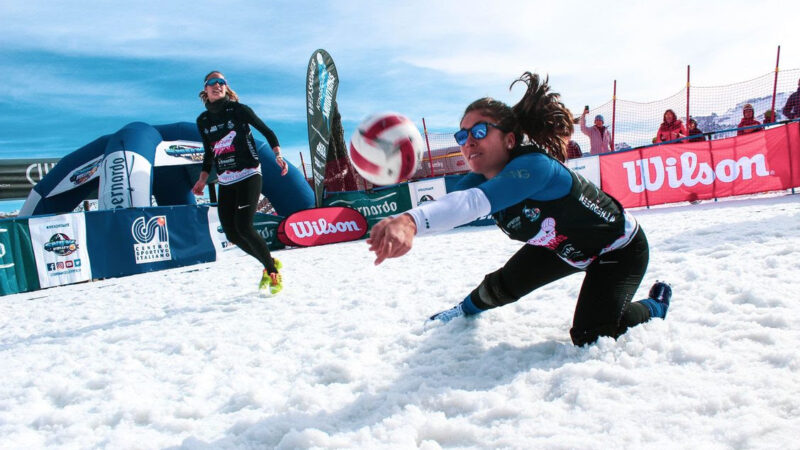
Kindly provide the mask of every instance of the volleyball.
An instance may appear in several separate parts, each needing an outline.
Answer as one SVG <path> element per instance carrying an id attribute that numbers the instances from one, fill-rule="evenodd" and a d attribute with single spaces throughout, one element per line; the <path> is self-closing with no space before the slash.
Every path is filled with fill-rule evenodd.
<path id="1" fill-rule="evenodd" d="M 348 153 L 351 162 L 361 176 L 371 183 L 378 185 L 386 185 L 398 183 L 412 176 L 423 156 L 424 145 L 421 134 L 413 122 L 403 115 L 389 112 L 376 114 L 368 117 L 359 125 L 350 142 Z"/>

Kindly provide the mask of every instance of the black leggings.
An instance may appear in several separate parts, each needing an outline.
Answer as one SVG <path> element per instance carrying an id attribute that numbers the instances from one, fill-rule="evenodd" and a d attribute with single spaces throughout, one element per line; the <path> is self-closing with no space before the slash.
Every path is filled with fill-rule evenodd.
<path id="1" fill-rule="evenodd" d="M 582 345 L 596 341 L 599 336 L 610 336 L 615 338 L 622 334 L 630 327 L 651 319 L 649 310 L 643 305 L 631 301 L 644 276 L 649 258 L 648 242 L 641 227 L 634 238 L 626 247 L 604 254 L 588 267 L 578 299 L 570 332 L 574 345 Z M 581 270 L 567 264 L 548 249 L 526 244 L 500 269 L 487 275 L 481 285 L 471 293 L 472 302 L 480 308 L 485 309 L 501 306 L 515 301 L 540 287 Z"/>
<path id="2" fill-rule="evenodd" d="M 219 186 L 218 215 L 224 231 L 228 240 L 261 262 L 265 269 L 270 273 L 277 272 L 266 242 L 258 233 L 253 226 L 253 222 L 261 190 L 262 176 L 258 174 L 232 184 Z"/>

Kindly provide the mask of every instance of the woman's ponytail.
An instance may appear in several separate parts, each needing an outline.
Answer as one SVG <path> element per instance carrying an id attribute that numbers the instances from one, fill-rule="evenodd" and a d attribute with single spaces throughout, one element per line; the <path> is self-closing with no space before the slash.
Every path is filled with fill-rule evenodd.
<path id="1" fill-rule="evenodd" d="M 566 160 L 567 150 L 567 142 L 574 131 L 573 118 L 571 113 L 560 100 L 560 94 L 551 92 L 548 83 L 549 77 L 542 80 L 539 75 L 526 72 L 511 84 L 510 89 L 518 82 L 522 82 L 528 87 L 521 100 L 511 108 L 516 119 L 519 132 L 525 135 L 533 142 L 542 147 L 553 157 L 563 162 Z"/>

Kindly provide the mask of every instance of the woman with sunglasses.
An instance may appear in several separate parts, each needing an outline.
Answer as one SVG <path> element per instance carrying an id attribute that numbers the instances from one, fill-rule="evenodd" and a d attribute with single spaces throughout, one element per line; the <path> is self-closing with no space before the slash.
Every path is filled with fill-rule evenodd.
<path id="1" fill-rule="evenodd" d="M 373 227 L 367 243 L 376 255 L 375 263 L 406 254 L 412 247 L 414 236 L 447 230 L 491 214 L 497 224 L 509 237 L 526 243 L 503 267 L 485 276 L 482 282 L 456 306 L 432 316 L 431 320 L 446 322 L 461 316 L 470 316 L 514 302 L 538 288 L 571 274 L 582 272 L 586 275 L 578 298 L 570 334 L 574 345 L 590 344 L 603 336 L 618 337 L 630 327 L 657 317 L 665 318 L 671 295 L 671 287 L 658 281 L 650 291 L 649 298 L 638 302 L 631 301 L 645 274 L 649 255 L 647 239 L 634 217 L 625 211 L 619 202 L 564 165 L 566 144 L 563 138 L 573 133 L 573 117 L 555 93 L 550 93 L 548 83 L 527 71 L 519 80 L 528 86 L 523 98 L 513 107 L 489 98 L 478 99 L 467 107 L 455 138 L 471 170 L 460 182 L 460 190 L 396 216 L 384 219 Z"/>
<path id="2" fill-rule="evenodd" d="M 253 221 L 260 195 L 262 183 L 261 169 L 256 144 L 250 129 L 251 124 L 265 137 L 275 154 L 282 176 L 287 174 L 289 168 L 280 153 L 280 145 L 274 132 L 247 106 L 239 102 L 237 94 L 229 87 L 223 73 L 213 70 L 204 79 L 205 86 L 199 95 L 207 109 L 197 117 L 197 124 L 204 146 L 204 155 L 201 174 L 192 191 L 197 195 L 202 195 L 211 169 L 212 161 L 216 166 L 219 188 L 218 215 L 227 239 L 261 262 L 264 268 L 259 288 L 260 293 L 267 296 L 277 294 L 282 288 L 282 281 L 279 273 L 280 263 L 272 257 L 265 241 L 254 228 Z"/>

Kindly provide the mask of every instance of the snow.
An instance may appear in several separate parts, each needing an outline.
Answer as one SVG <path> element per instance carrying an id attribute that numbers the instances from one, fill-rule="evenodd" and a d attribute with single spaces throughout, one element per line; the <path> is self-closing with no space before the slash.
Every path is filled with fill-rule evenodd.
<path id="1" fill-rule="evenodd" d="M 418 239 L 410 254 L 376 267 L 364 241 L 274 252 L 284 263 L 285 290 L 274 298 L 259 298 L 254 291 L 261 273 L 256 261 L 237 251 L 221 262 L 8 296 L 0 298 L 0 367 L 0 447 L 5 448 L 446 448 L 796 448 L 800 419 L 800 276 L 800 195 L 781 195 L 634 211 L 651 241 L 651 264 L 637 297 L 643 297 L 656 278 L 673 284 L 673 304 L 665 321 L 657 319 L 632 329 L 618 340 L 602 337 L 596 344 L 576 349 L 568 334 L 581 274 L 548 285 L 515 303 L 469 319 L 425 327 L 424 318 L 459 301 L 489 272 L 503 264 L 520 246 L 494 227 L 466 228 Z"/>

